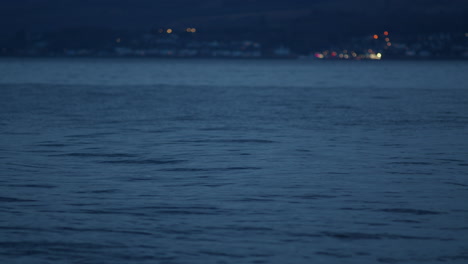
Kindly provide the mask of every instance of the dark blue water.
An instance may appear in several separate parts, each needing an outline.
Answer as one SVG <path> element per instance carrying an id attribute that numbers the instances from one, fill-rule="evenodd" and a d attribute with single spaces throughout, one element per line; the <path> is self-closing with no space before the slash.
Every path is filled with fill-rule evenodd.
<path id="1" fill-rule="evenodd" d="M 9 59 L 0 62 L 0 263 L 398 263 L 468 263 L 468 86 L 465 81 L 468 64 L 461 62 L 377 62 L 327 63 L 288 61 L 70 60 Z"/>

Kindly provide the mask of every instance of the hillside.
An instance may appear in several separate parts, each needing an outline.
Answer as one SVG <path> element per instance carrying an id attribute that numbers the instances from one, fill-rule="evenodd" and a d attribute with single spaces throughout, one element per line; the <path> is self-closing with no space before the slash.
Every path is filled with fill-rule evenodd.
<path id="1" fill-rule="evenodd" d="M 0 29 L 8 35 L 20 30 L 35 31 L 46 31 L 72 27 L 93 27 L 135 30 L 147 30 L 158 27 L 184 28 L 188 26 L 196 27 L 209 38 L 245 38 L 268 42 L 283 42 L 289 45 L 317 46 L 330 42 L 335 42 L 355 36 L 385 30 L 406 34 L 443 31 L 468 31 L 468 3 L 464 0 L 353 0 L 242 0 L 206 0 L 202 1 L 184 0 L 161 1 L 145 0 L 126 1 L 110 0 L 83 0 L 79 1 L 69 0 L 6 0 L 0 11 Z"/>

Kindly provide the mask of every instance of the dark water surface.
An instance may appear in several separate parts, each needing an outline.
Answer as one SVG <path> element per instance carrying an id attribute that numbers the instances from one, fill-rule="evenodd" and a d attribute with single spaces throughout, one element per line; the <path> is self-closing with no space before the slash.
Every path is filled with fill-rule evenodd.
<path id="1" fill-rule="evenodd" d="M 423 263 L 468 263 L 468 86 L 466 82 L 467 62 L 382 62 L 324 63 L 297 61 L 253 61 L 71 60 L 0 60 L 0 263 Z"/>

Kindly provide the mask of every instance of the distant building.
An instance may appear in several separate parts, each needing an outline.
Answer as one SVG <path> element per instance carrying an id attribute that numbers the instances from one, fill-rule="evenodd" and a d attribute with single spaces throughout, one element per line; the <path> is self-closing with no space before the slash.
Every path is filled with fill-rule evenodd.
<path id="1" fill-rule="evenodd" d="M 291 56 L 291 50 L 289 48 L 282 46 L 279 47 L 275 49 L 274 49 L 273 53 L 275 56 L 286 57 Z"/>

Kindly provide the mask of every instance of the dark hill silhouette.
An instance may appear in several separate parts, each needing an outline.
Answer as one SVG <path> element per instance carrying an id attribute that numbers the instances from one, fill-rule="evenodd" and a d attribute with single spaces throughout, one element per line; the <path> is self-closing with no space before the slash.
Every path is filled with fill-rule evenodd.
<path id="1" fill-rule="evenodd" d="M 289 45 L 318 46 L 328 42 L 336 42 L 354 36 L 385 30 L 406 34 L 445 31 L 443 32 L 468 31 L 468 2 L 464 0 L 294 0 L 204 0 L 197 1 L 189 0 L 136 0 L 132 1 L 110 0 L 5 0 L 0 11 L 0 30 L 5 33 L 3 37 L 21 30 L 32 31 L 44 31 L 75 27 L 93 27 L 144 31 L 157 27 L 169 27 L 181 29 L 187 27 L 198 27 L 201 33 L 208 33 L 211 38 L 227 39 L 232 38 L 245 38 L 274 43 L 283 42 Z"/>

